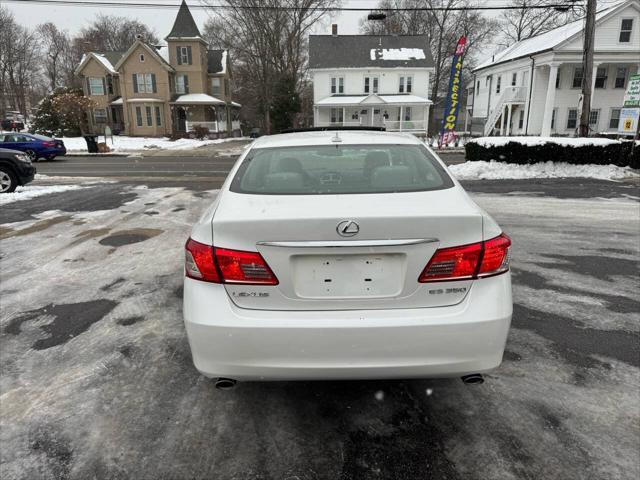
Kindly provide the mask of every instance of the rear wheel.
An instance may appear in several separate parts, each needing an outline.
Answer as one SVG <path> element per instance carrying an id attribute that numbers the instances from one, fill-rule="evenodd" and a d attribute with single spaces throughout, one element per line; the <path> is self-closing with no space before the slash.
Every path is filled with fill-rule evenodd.
<path id="1" fill-rule="evenodd" d="M 4 166 L 0 166 L 0 193 L 10 193 L 16 190 L 17 184 L 17 179 L 13 171 L 8 168 Z"/>

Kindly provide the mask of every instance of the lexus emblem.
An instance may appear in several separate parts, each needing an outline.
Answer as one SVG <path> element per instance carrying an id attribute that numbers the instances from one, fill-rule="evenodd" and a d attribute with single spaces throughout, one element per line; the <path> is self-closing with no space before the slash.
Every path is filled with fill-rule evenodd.
<path id="1" fill-rule="evenodd" d="M 344 237 L 348 237 L 355 236 L 359 231 L 359 225 L 354 221 L 350 220 L 341 221 L 337 226 L 336 230 L 338 234 Z"/>

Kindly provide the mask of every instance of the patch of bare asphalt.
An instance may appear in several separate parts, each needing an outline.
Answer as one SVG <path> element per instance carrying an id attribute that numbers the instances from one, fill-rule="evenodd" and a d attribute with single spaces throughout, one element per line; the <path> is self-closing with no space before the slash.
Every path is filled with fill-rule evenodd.
<path id="1" fill-rule="evenodd" d="M 134 229 L 117 231 L 99 241 L 101 245 L 116 247 L 142 242 L 161 234 L 164 230 L 147 228 Z"/>
<path id="2" fill-rule="evenodd" d="M 42 231 L 54 225 L 68 221 L 71 217 L 67 215 L 62 215 L 60 216 L 47 218 L 36 222 L 28 227 L 21 229 L 16 230 L 6 229 L 4 230 L 11 230 L 3 233 L 0 232 L 0 239 L 3 239 L 13 237 L 22 236 Z"/>
<path id="3" fill-rule="evenodd" d="M 44 350 L 62 344 L 83 333 L 92 325 L 100 320 L 115 308 L 118 303 L 107 299 L 99 299 L 90 301 L 66 304 L 49 304 L 38 309 L 28 311 L 12 319 L 5 328 L 5 333 L 16 335 L 20 334 L 22 326 L 25 322 L 32 321 L 44 316 L 54 316 L 53 321 L 40 327 L 43 332 L 49 335 L 45 338 L 37 340 L 31 347 L 37 350 Z"/>
<path id="4" fill-rule="evenodd" d="M 512 323 L 513 327 L 532 331 L 551 341 L 554 349 L 566 362 L 583 368 L 600 367 L 609 368 L 609 365 L 598 360 L 593 356 L 601 356 L 615 359 L 636 367 L 640 367 L 640 333 L 610 330 L 600 330 L 587 327 L 581 322 L 559 315 L 528 308 L 518 304 L 514 304 Z"/>
<path id="5" fill-rule="evenodd" d="M 599 278 L 603 278 L 610 281 L 612 276 L 620 276 L 620 275 L 633 277 L 637 276 L 639 269 L 639 262 L 632 260 L 601 255 L 574 255 L 544 254 L 545 257 L 559 260 L 563 263 L 552 263 L 544 262 L 536 264 L 548 268 L 560 268 L 569 270 L 579 274 Z"/>
<path id="6" fill-rule="evenodd" d="M 124 191 L 129 187 L 119 184 L 98 184 L 81 189 L 49 194 L 27 200 L 23 200 L 10 204 L 10 208 L 0 208 L 0 224 L 18 222 L 32 219 L 40 213 L 52 210 L 59 210 L 63 212 L 73 212 L 107 210 L 119 208 L 125 203 L 136 199 L 138 195 L 132 191 Z"/>
<path id="7" fill-rule="evenodd" d="M 129 326 L 134 324 L 145 320 L 145 316 L 131 316 L 133 317 L 129 317 L 117 320 L 117 324 L 124 326 Z"/>

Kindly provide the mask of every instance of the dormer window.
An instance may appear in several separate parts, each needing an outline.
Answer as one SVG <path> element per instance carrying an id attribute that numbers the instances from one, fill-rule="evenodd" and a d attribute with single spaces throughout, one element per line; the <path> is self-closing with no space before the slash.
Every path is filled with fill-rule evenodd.
<path id="1" fill-rule="evenodd" d="M 144 63 L 145 59 L 144 54 L 140 54 L 139 57 L 140 62 L 143 63 Z"/>
<path id="2" fill-rule="evenodd" d="M 619 37 L 619 43 L 630 43 L 633 26 L 633 18 L 625 18 L 627 19 L 622 19 L 621 23 L 621 27 Z"/>

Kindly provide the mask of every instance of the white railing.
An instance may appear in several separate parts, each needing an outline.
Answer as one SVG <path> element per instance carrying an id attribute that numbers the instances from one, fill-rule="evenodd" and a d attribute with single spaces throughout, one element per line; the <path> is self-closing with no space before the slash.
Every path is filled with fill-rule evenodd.
<path id="1" fill-rule="evenodd" d="M 191 131 L 196 127 L 203 127 L 208 128 L 210 132 L 218 132 L 219 130 L 218 126 L 218 122 L 214 121 L 186 121 L 185 123 L 187 133 Z"/>
<path id="2" fill-rule="evenodd" d="M 496 105 L 489 115 L 484 128 L 484 135 L 486 136 L 490 134 L 501 115 L 502 115 L 505 104 L 512 103 L 525 103 L 528 87 L 524 86 L 509 86 L 504 89 L 497 102 Z"/>
<path id="3" fill-rule="evenodd" d="M 396 121 L 385 120 L 382 126 L 385 126 L 387 131 L 405 131 L 409 132 L 420 131 L 426 131 L 425 120 Z"/>
<path id="4" fill-rule="evenodd" d="M 322 127 L 343 126 L 365 126 L 368 124 L 364 124 L 360 121 L 344 121 L 342 122 L 320 122 L 315 126 Z"/>

